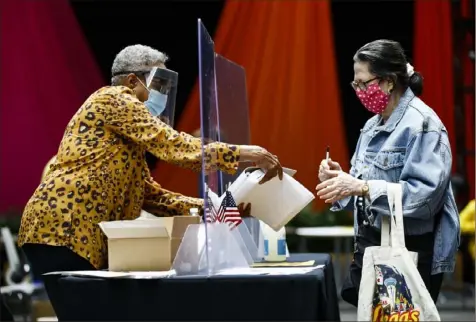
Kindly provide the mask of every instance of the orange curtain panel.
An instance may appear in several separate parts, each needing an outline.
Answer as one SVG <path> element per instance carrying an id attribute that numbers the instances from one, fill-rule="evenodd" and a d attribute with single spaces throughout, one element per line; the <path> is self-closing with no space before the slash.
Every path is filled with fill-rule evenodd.
<path id="1" fill-rule="evenodd" d="M 283 165 L 298 170 L 296 178 L 313 192 L 318 180 L 317 175 L 319 163 L 325 156 L 325 148 L 329 145 L 331 149 L 331 158 L 340 162 L 347 171 L 349 160 L 345 138 L 337 77 L 332 27 L 330 1 L 245 1 L 231 0 L 226 3 L 214 40 L 216 52 L 241 65 L 246 69 L 250 116 L 250 127 L 252 144 L 263 146 L 278 156 Z M 165 188 L 181 192 L 188 195 L 197 195 L 197 176 L 192 176 L 191 172 L 160 164 L 154 175 Z M 199 93 L 197 83 L 178 125 L 179 130 L 191 133 L 200 126 Z"/>

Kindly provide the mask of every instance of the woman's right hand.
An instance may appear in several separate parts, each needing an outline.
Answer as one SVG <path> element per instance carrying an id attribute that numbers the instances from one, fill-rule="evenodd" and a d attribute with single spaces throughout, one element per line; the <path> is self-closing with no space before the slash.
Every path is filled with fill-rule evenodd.
<path id="1" fill-rule="evenodd" d="M 320 182 L 326 181 L 326 180 L 330 179 L 336 175 L 329 173 L 329 171 L 342 171 L 342 169 L 339 163 L 334 161 L 332 161 L 329 157 L 328 161 L 325 159 L 322 160 L 320 164 L 318 177 L 319 177 Z"/>
<path id="2" fill-rule="evenodd" d="M 261 147 L 257 146 L 247 145 L 240 145 L 240 161 L 254 162 L 255 164 L 266 172 L 264 177 L 258 184 L 262 184 L 270 180 L 276 176 L 282 181 L 283 175 L 283 170 L 281 165 L 277 157 L 269 152 L 265 149 Z"/>

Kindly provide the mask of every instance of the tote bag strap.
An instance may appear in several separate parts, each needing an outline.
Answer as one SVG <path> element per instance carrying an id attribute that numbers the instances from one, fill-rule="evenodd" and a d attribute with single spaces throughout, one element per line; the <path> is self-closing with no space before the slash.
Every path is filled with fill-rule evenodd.
<path id="1" fill-rule="evenodd" d="M 402 186 L 397 183 L 387 183 L 387 194 L 389 202 L 390 215 L 391 215 L 389 219 L 391 228 L 390 235 L 392 246 L 396 246 L 405 247 L 405 240 L 404 229 L 403 216 L 402 193 Z"/>
<path id="2" fill-rule="evenodd" d="M 392 216 L 381 216 L 381 246 L 387 247 L 391 245 L 390 240 L 390 219 L 388 219 Z M 387 196 L 389 205 L 389 209 L 393 209 L 394 205 L 394 195 L 387 191 Z M 388 186 L 387 189 L 388 191 Z"/>
<path id="3" fill-rule="evenodd" d="M 402 195 L 402 189 L 400 184 L 388 183 L 387 186 L 387 195 L 389 206 L 390 212 L 390 216 L 382 216 L 381 221 L 381 246 L 398 246 L 405 247 L 403 216 Z"/>
<path id="4" fill-rule="evenodd" d="M 390 222 L 389 217 L 385 216 L 382 216 L 381 219 L 381 246 L 382 246 L 386 247 L 391 245 L 390 242 Z"/>
<path id="5" fill-rule="evenodd" d="M 381 216 L 381 246 L 387 247 L 392 245 L 390 238 L 390 231 L 391 223 L 390 225 L 391 220 L 390 219 L 392 216 L 392 209 L 394 208 L 395 200 L 394 195 L 392 192 L 388 191 L 388 184 L 387 186 L 387 196 L 390 212 L 390 216 Z"/>

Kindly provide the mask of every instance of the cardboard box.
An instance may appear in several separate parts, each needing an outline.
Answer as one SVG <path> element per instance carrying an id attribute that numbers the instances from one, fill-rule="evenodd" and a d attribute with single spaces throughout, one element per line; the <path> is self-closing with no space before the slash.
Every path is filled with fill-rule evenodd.
<path id="1" fill-rule="evenodd" d="M 152 218 L 139 218 L 135 220 L 103 222 L 98 224 L 108 238 L 108 258 L 110 271 L 165 271 L 170 270 L 172 264 L 188 225 L 193 224 L 198 224 L 201 218 L 197 216 L 175 216 L 177 217 Z"/>

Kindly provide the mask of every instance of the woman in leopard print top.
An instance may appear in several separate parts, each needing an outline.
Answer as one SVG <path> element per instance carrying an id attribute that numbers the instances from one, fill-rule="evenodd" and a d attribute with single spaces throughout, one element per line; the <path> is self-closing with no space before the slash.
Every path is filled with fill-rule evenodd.
<path id="1" fill-rule="evenodd" d="M 105 221 L 137 219 L 142 209 L 159 216 L 186 215 L 192 207 L 203 208 L 203 200 L 186 196 L 166 190 L 152 179 L 145 158 L 146 151 L 167 162 L 197 171 L 202 169 L 202 140 L 185 133 L 179 133 L 151 114 L 144 103 L 149 98 L 143 74 L 125 71 L 159 68 L 165 68 L 165 55 L 147 46 L 135 45 L 126 48 L 118 54 L 113 65 L 113 74 L 120 75 L 113 78 L 112 86 L 101 88 L 90 96 L 73 117 L 67 126 L 55 160 L 45 177 L 28 202 L 23 213 L 17 244 L 23 248 L 31 263 L 36 276 L 50 271 L 100 269 L 107 266 L 107 242 L 97 223 Z M 254 146 L 239 146 L 216 142 L 207 145 L 204 153 L 212 166 L 228 173 L 234 173 L 240 161 L 252 161 L 267 169 L 266 181 L 277 175 L 282 176 L 282 169 L 276 157 L 262 148 Z"/>

